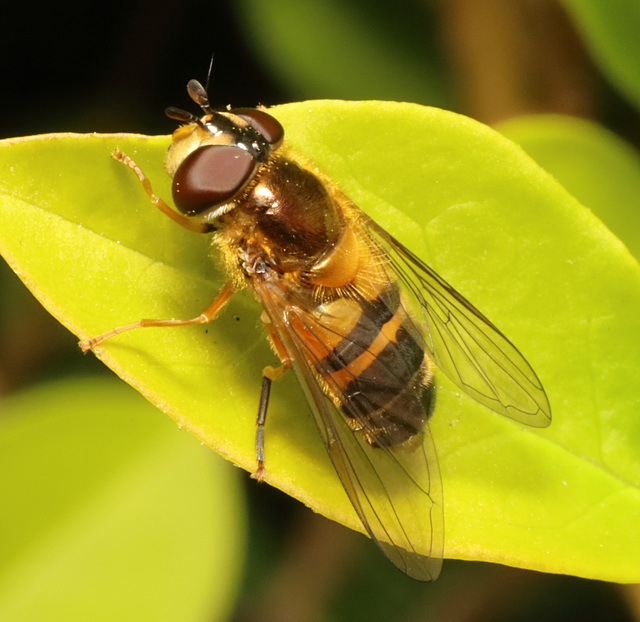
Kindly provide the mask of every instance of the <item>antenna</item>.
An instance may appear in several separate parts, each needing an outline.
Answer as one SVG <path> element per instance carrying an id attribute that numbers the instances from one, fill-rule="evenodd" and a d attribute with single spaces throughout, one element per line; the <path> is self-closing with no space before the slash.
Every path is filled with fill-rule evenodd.
<path id="1" fill-rule="evenodd" d="M 205 90 L 208 94 L 210 84 L 210 80 L 214 58 L 214 52 L 212 52 L 208 70 L 207 73 L 207 77 L 205 85 Z"/>
<path id="2" fill-rule="evenodd" d="M 187 88 L 190 98 L 201 107 L 206 114 L 213 114 L 214 112 L 210 105 L 207 92 L 200 82 L 194 79 L 188 81 Z"/>

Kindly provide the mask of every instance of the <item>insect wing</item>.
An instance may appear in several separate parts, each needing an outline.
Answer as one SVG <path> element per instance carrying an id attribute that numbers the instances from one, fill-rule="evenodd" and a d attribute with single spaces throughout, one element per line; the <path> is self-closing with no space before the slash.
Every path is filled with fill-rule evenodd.
<path id="1" fill-rule="evenodd" d="M 391 269 L 397 275 L 417 321 L 423 320 L 425 347 L 437 367 L 452 381 L 472 398 L 498 413 L 533 427 L 547 427 L 551 420 L 550 404 L 541 383 L 534 371 L 517 349 L 486 317 L 423 262 L 372 220 L 365 217 L 370 232 L 389 260 Z"/>
<path id="2" fill-rule="evenodd" d="M 362 432 L 354 432 L 348 425 L 345 417 L 325 394 L 309 362 L 315 355 L 292 328 L 292 313 L 297 321 L 304 322 L 304 314 L 293 308 L 287 308 L 279 295 L 271 292 L 265 287 L 257 287 L 256 291 L 270 320 L 290 359 L 291 364 L 305 395 L 328 453 L 351 503 L 366 530 L 388 559 L 409 576 L 421 580 L 433 580 L 438 576 L 442 563 L 444 536 L 442 489 L 436 454 L 428 426 L 411 442 L 411 447 L 375 448 L 370 445 Z"/>

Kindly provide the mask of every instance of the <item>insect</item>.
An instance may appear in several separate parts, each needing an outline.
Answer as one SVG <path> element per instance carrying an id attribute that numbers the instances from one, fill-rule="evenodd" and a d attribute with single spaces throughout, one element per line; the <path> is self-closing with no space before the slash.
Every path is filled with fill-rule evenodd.
<path id="1" fill-rule="evenodd" d="M 256 439 L 257 469 L 253 477 L 262 478 L 265 468 L 264 429 L 271 384 L 291 367 L 296 374 L 336 472 L 365 530 L 394 564 L 412 577 L 426 581 L 438 577 L 445 547 L 442 490 L 437 459 L 428 424 L 434 406 L 434 366 L 467 394 L 494 411 L 531 426 L 545 427 L 551 419 L 549 403 L 538 377 L 520 353 L 490 321 L 423 262 L 366 215 L 327 178 L 286 146 L 283 126 L 262 107 L 214 111 L 204 87 L 193 79 L 187 86 L 190 97 L 204 112 L 202 117 L 171 107 L 165 113 L 183 124 L 174 132 L 165 167 L 173 180 L 173 199 L 178 212 L 153 193 L 149 180 L 129 157 L 117 151 L 112 155 L 134 171 L 153 204 L 179 224 L 196 233 L 213 233 L 212 245 L 220 255 L 228 279 L 214 300 L 199 316 L 190 319 L 140 320 L 80 343 L 84 352 L 123 331 L 150 326 L 179 326 L 211 322 L 236 291 L 249 286 L 263 309 L 262 318 L 269 342 L 280 360 L 280 367 L 264 367 L 258 413 Z"/>

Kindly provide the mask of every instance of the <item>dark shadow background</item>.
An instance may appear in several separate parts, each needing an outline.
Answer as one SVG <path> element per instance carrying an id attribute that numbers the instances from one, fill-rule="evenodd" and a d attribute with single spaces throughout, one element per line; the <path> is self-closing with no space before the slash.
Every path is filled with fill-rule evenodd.
<path id="1" fill-rule="evenodd" d="M 95 132 L 131 132 L 168 135 L 176 125 L 162 115 L 167 105 L 187 106 L 186 83 L 191 77 L 205 81 L 211 55 L 215 54 L 211 93 L 212 99 L 221 104 L 273 104 L 285 101 L 285 94 L 263 74 L 245 44 L 231 0 L 178 2 L 154 1 L 126 2 L 122 0 L 96 5 L 75 1 L 64 3 L 14 3 L 9 14 L 4 13 L 5 33 L 0 41 L 0 81 L 3 93 L 0 103 L 1 137 L 8 137 L 56 131 Z"/>

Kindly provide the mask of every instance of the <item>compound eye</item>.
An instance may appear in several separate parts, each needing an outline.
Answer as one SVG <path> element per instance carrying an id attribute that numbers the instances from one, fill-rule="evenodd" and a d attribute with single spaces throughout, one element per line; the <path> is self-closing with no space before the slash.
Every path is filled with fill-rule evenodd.
<path id="1" fill-rule="evenodd" d="M 198 215 L 210 208 L 230 201 L 243 187 L 250 178 L 256 166 L 254 159 L 247 151 L 237 147 L 225 145 L 208 145 L 197 149 L 187 156 L 177 170 L 173 180 L 173 199 L 179 211 L 188 216 Z"/>
<path id="2" fill-rule="evenodd" d="M 259 133 L 263 136 L 268 143 L 275 147 L 280 145 L 284 137 L 284 129 L 280 123 L 272 116 L 266 112 L 258 109 L 248 108 L 238 108 L 230 110 L 230 112 L 240 117 L 246 121 Z"/>

